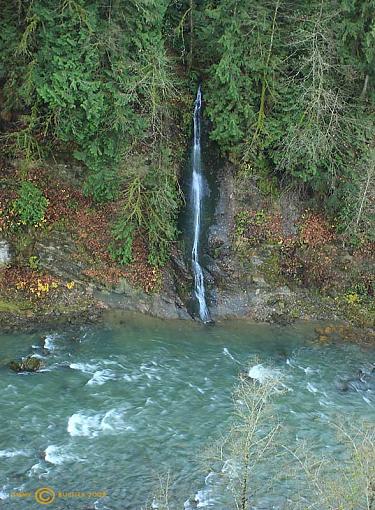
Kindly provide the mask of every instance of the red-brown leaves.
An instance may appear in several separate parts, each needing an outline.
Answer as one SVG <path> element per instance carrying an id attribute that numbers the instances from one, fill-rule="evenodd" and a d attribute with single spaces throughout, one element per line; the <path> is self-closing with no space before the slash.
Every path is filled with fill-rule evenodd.
<path id="1" fill-rule="evenodd" d="M 325 218 L 320 214 L 313 213 L 308 211 L 307 214 L 302 217 L 302 221 L 300 225 L 300 237 L 301 241 L 309 246 L 314 247 L 321 245 L 326 244 L 332 241 L 335 237 L 332 229 Z"/>

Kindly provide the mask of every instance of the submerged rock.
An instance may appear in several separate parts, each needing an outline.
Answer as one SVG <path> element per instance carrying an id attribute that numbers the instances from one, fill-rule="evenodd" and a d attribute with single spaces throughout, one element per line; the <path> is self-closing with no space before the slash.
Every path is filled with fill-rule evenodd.
<path id="1" fill-rule="evenodd" d="M 329 341 L 329 337 L 326 335 L 319 335 L 318 341 L 321 343 L 325 343 Z"/>
<path id="2" fill-rule="evenodd" d="M 328 336 L 332 335 L 337 332 L 337 329 L 339 328 L 332 326 L 326 326 L 324 327 L 316 327 L 315 330 L 316 333 L 321 336 Z"/>
<path id="3" fill-rule="evenodd" d="M 19 361 L 13 360 L 9 363 L 9 368 L 14 371 L 17 372 L 36 372 L 42 368 L 43 364 L 41 360 L 37 358 L 32 356 L 29 356 Z"/>
<path id="4" fill-rule="evenodd" d="M 336 389 L 340 392 L 345 393 L 349 391 L 349 386 L 348 381 L 345 381 L 341 380 L 336 383 Z"/>
<path id="5" fill-rule="evenodd" d="M 360 368 L 354 376 L 345 379 L 339 378 L 336 383 L 336 389 L 340 392 L 345 393 L 351 390 L 352 391 L 361 392 L 359 393 L 373 392 L 375 388 L 375 371 L 374 364 L 370 363 L 368 366 Z"/>

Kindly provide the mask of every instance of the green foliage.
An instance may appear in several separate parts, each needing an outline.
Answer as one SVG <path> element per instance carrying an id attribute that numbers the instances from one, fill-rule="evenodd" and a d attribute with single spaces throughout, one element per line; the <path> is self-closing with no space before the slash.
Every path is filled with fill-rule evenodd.
<path id="1" fill-rule="evenodd" d="M 292 33 L 292 41 L 291 46 L 294 51 L 288 64 L 298 71 L 293 76 L 285 79 L 285 85 L 290 92 L 293 103 L 290 107 L 286 129 L 282 140 L 273 158 L 278 171 L 313 192 L 316 198 L 324 200 L 327 210 L 334 213 L 343 205 L 343 195 L 354 189 L 357 176 L 354 170 L 355 162 L 359 155 L 367 150 L 367 141 L 371 138 L 372 122 L 356 93 L 356 84 L 350 75 L 354 71 L 347 62 L 341 62 L 340 56 L 343 52 L 342 42 L 337 36 L 337 26 L 342 20 L 339 6 L 331 2 L 301 7 L 301 12 L 306 18 L 306 23 L 296 23 Z"/>
<path id="2" fill-rule="evenodd" d="M 36 227 L 41 225 L 44 219 L 45 211 L 48 205 L 48 199 L 43 195 L 42 191 L 29 181 L 22 181 L 18 194 L 18 198 L 13 201 L 13 210 L 16 216 L 17 225 L 32 226 Z"/>
<path id="3" fill-rule="evenodd" d="M 211 135 L 224 149 L 241 156 L 244 150 L 244 144 L 257 150 L 256 140 L 264 129 L 266 112 L 270 107 L 275 85 L 274 75 L 279 65 L 279 57 L 273 50 L 275 35 L 275 21 L 278 15 L 279 3 L 271 4 L 249 0 L 238 2 L 234 0 L 222 0 L 215 8 L 207 7 L 206 15 L 214 27 L 217 39 L 215 59 L 209 70 L 210 74 L 207 97 L 208 113 L 215 125 Z"/>
<path id="4" fill-rule="evenodd" d="M 121 216 L 118 220 L 113 229 L 113 235 L 114 241 L 110 247 L 110 252 L 112 256 L 122 264 L 127 264 L 133 261 L 132 255 L 132 251 L 134 228 L 133 224 L 129 222 L 127 216 Z"/>
<path id="5" fill-rule="evenodd" d="M 30 256 L 29 259 L 29 266 L 31 270 L 38 271 L 39 269 L 39 260 L 37 256 Z"/>
<path id="6" fill-rule="evenodd" d="M 169 90 L 173 90 L 173 79 L 161 36 L 165 8 L 164 1 L 147 2 L 140 0 L 117 2 L 107 10 L 100 1 L 89 2 L 82 0 L 38 0 L 33 2 L 25 2 L 25 15 L 21 20 L 9 9 L 6 20 L 7 35 L 13 37 L 12 51 L 7 50 L 8 37 L 1 37 L 2 63 L 7 80 L 5 87 L 10 96 L 9 106 L 34 111 L 33 119 L 27 120 L 27 132 L 40 140 L 42 132 L 50 141 L 63 144 L 71 150 L 76 158 L 84 163 L 90 171 L 85 190 L 99 201 L 115 199 L 119 186 L 117 169 L 124 154 L 132 145 L 162 129 L 158 120 Z M 24 147 L 26 152 L 31 140 L 25 138 Z M 18 57 L 16 66 L 14 60 L 15 53 Z M 22 139 L 17 141 L 22 146 Z"/>
<path id="7" fill-rule="evenodd" d="M 124 264 L 132 262 L 132 248 L 133 238 L 136 233 L 146 237 L 149 253 L 148 258 L 150 265 L 161 266 L 167 261 L 171 242 L 175 240 L 177 234 L 176 221 L 180 202 L 176 179 L 170 169 L 169 153 L 165 152 L 160 162 L 160 166 L 147 168 L 135 164 L 133 174 L 128 177 L 124 199 L 123 208 L 113 230 L 114 242 L 110 249 L 112 256 Z"/>
<path id="8" fill-rule="evenodd" d="M 161 175 L 156 172 L 151 175 L 149 194 L 149 200 L 147 210 L 148 239 L 149 247 L 149 262 L 153 265 L 159 266 L 164 264 L 169 256 L 169 248 L 171 243 L 177 236 L 176 221 L 180 203 L 175 180 L 167 175 Z"/>
<path id="9" fill-rule="evenodd" d="M 355 236 L 368 230 L 368 224 L 373 222 L 367 208 L 360 205 L 365 191 L 365 205 L 371 202 L 372 178 L 367 187 L 363 177 L 372 172 L 373 163 L 369 154 L 375 131 L 373 119 L 374 83 L 374 1 L 338 0 L 331 2 L 298 0 L 285 2 L 220 0 L 216 2 L 203 2 L 196 7 L 195 44 L 199 49 L 195 54 L 196 66 L 202 65 L 207 76 L 205 87 L 206 110 L 213 123 L 212 137 L 229 156 L 243 168 L 251 168 L 251 172 L 242 172 L 240 183 L 246 186 L 246 179 L 256 179 L 258 185 L 265 194 L 274 194 L 279 186 L 291 186 L 300 188 L 310 195 L 331 214 L 338 218 L 340 228 L 348 233 L 353 229 Z M 207 23 L 200 23 L 203 14 Z"/>
<path id="10" fill-rule="evenodd" d="M 191 104 L 178 102 L 183 86 L 195 88 L 197 80 L 202 78 L 206 113 L 212 123 L 211 136 L 241 169 L 237 186 L 246 189 L 248 180 L 255 180 L 263 194 L 276 194 L 283 185 L 301 188 L 336 218 L 340 229 L 356 243 L 374 237 L 370 232 L 373 221 L 373 172 L 372 141 L 375 132 L 373 118 L 375 53 L 374 48 L 374 0 L 295 1 L 215 0 L 169 2 L 165 0 L 118 0 L 104 4 L 101 0 L 15 0 L 4 3 L 0 24 L 0 115 L 6 131 L 0 141 L 5 154 L 30 161 L 40 160 L 51 150 L 71 153 L 86 169 L 85 191 L 98 202 L 123 199 L 123 211 L 114 230 L 114 255 L 124 263 L 131 259 L 133 234 L 140 232 L 147 240 L 152 264 L 161 264 L 176 233 L 175 222 L 179 200 L 176 173 L 170 158 L 162 155 L 163 147 L 171 146 L 177 116 L 172 114 L 180 107 L 178 122 L 191 118 Z M 130 166 L 138 154 L 145 169 L 139 176 Z"/>
<path id="11" fill-rule="evenodd" d="M 338 216 L 340 230 L 344 233 L 353 246 L 359 245 L 366 240 L 373 242 L 375 237 L 375 149 L 369 149 L 361 158 L 357 160 L 353 166 L 353 171 L 355 178 L 345 184 L 342 188 L 341 205 Z"/>
<path id="12" fill-rule="evenodd" d="M 241 237 L 241 236 L 245 235 L 250 219 L 251 221 L 251 216 L 249 212 L 250 211 L 245 210 L 238 212 L 238 213 L 235 218 L 235 227 L 236 235 Z"/>
<path id="13" fill-rule="evenodd" d="M 357 85 L 357 90 L 364 99 L 368 95 L 374 99 L 374 92 L 373 81 L 375 74 L 375 56 L 374 45 L 375 41 L 374 18 L 375 3 L 374 0 L 341 0 L 342 16 L 338 24 L 340 38 L 344 44 L 340 45 L 340 54 L 342 62 L 349 63 L 355 71 L 352 76 Z"/>
<path id="14" fill-rule="evenodd" d="M 281 273 L 280 260 L 280 256 L 277 249 L 272 251 L 269 255 L 265 260 L 262 266 L 262 270 L 264 273 L 266 281 L 271 284 L 276 285 L 284 283 L 284 280 Z"/>
<path id="15" fill-rule="evenodd" d="M 171 105 L 177 98 L 176 79 L 170 58 L 166 51 L 163 33 L 168 2 L 164 0 L 119 0 L 106 6 L 99 0 L 36 0 L 24 2 L 18 11 L 12 5 L 6 8 L 0 26 L 0 71 L 4 79 L 8 110 L 22 112 L 22 125 L 6 134 L 6 143 L 13 153 L 28 160 L 40 159 L 44 149 L 68 151 L 88 169 L 84 190 L 98 202 L 124 198 L 123 211 L 114 229 L 113 255 L 123 263 L 131 261 L 132 239 L 135 230 L 148 238 L 150 264 L 160 265 L 166 260 L 170 242 L 176 235 L 176 217 L 179 202 L 175 174 L 170 158 L 160 155 L 167 139 L 171 123 Z M 148 154 L 142 158 L 145 169 L 143 175 L 136 175 L 128 163 L 136 152 Z M 32 222 L 30 212 L 27 222 Z M 37 205 L 30 205 L 31 212 Z M 35 204 L 35 197 L 29 202 Z"/>

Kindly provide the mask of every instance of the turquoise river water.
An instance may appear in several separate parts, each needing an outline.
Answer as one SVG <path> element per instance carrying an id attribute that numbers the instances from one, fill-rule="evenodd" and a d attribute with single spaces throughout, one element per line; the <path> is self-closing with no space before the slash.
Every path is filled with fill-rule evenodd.
<path id="1" fill-rule="evenodd" d="M 374 421 L 375 389 L 371 374 L 374 352 L 346 342 L 320 345 L 315 341 L 314 324 L 298 324 L 287 328 L 236 321 L 207 326 L 191 322 L 163 321 L 130 314 L 116 317 L 99 326 L 82 326 L 47 334 L 0 335 L 0 398 L 1 418 L 0 441 L 0 506 L 10 510 L 42 508 L 34 499 L 35 490 L 42 487 L 52 488 L 57 496 L 49 508 L 59 509 L 141 510 L 154 492 L 158 476 L 169 470 L 171 478 L 171 498 L 176 498 L 170 509 L 214 508 L 220 510 L 230 508 L 221 496 L 222 487 L 215 488 L 215 477 L 200 460 L 202 451 L 228 429 L 232 414 L 232 393 L 240 371 L 248 371 L 261 382 L 264 374 L 274 370 L 286 391 L 275 399 L 275 409 L 289 447 L 305 440 L 316 452 L 339 451 L 335 435 L 327 424 L 345 416 L 353 423 L 363 419 Z M 282 486 L 259 492 L 253 508 L 258 510 L 283 509 L 293 489 L 293 480 L 287 480 Z M 8 361 L 29 354 L 42 357 L 45 367 L 40 373 L 16 374 L 7 367 Z M 261 479 L 268 476 L 266 471 L 257 473 Z M 367 376 L 357 379 L 359 369 Z M 78 492 L 82 495 L 64 494 L 59 493 Z"/>

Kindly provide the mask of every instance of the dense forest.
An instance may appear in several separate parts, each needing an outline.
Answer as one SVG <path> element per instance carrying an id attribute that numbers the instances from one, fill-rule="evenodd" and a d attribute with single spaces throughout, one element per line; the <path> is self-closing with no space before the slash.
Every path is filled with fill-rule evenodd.
<path id="1" fill-rule="evenodd" d="M 182 157 L 190 136 L 192 104 L 198 81 L 203 82 L 206 115 L 211 123 L 210 136 L 245 181 L 256 175 L 263 192 L 273 194 L 286 187 L 297 189 L 319 209 L 323 209 L 347 242 L 359 243 L 373 240 L 374 114 L 375 49 L 374 0 L 275 0 L 106 0 L 1 0 L 0 41 L 0 81 L 1 149 L 3 161 L 18 160 L 17 197 L 2 209 L 10 209 L 14 228 L 33 227 L 43 221 L 48 201 L 29 171 L 36 163 L 63 154 L 80 161 L 85 169 L 84 193 L 98 203 L 120 200 L 122 205 L 112 226 L 111 254 L 123 264 L 131 261 L 134 235 L 141 235 L 147 242 L 149 262 L 155 266 L 164 264 L 177 233 L 177 216 L 183 201 L 179 181 Z"/>
<path id="2" fill-rule="evenodd" d="M 40 504 L 61 503 L 56 508 L 106 509 L 287 508 L 295 510 L 375 510 L 374 392 L 375 388 L 375 144 L 375 0 L 0 0 L 0 404 L 7 412 L 1 427 L 0 507 L 17 509 L 25 498 Z"/>

